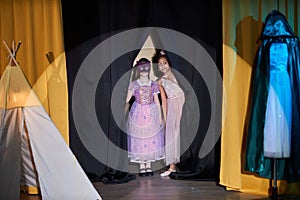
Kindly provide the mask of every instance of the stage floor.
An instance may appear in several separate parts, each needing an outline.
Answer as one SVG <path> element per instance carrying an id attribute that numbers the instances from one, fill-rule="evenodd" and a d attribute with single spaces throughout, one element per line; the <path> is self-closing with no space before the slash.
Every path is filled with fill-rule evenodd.
<path id="1" fill-rule="evenodd" d="M 101 182 L 94 183 L 95 187 L 104 200 L 177 200 L 191 200 L 195 199 L 212 200 L 264 200 L 271 199 L 267 196 L 255 195 L 251 194 L 247 194 L 235 191 L 226 191 L 223 186 L 219 186 L 215 181 L 201 181 L 179 180 L 174 180 L 167 177 L 160 177 L 159 172 L 155 172 L 154 176 L 150 177 L 142 177 L 136 176 L 136 179 L 122 184 L 104 184 Z M 29 195 L 22 192 L 21 191 L 20 200 L 41 200 L 40 195 Z M 278 200 L 299 200 L 300 196 L 283 195 L 278 197 Z"/>

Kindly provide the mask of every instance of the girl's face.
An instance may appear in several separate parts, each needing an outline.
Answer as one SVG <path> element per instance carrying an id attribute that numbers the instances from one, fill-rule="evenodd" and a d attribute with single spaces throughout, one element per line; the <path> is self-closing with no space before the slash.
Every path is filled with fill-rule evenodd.
<path id="1" fill-rule="evenodd" d="M 168 62 L 166 58 L 167 57 L 163 57 L 159 58 L 158 62 L 159 70 L 163 73 L 165 74 L 166 73 L 170 70 L 170 67 Z"/>
<path id="2" fill-rule="evenodd" d="M 148 76 L 150 71 L 150 65 L 146 64 L 144 65 L 142 65 L 138 66 L 138 70 L 140 75 L 140 77 Z"/>
<path id="3" fill-rule="evenodd" d="M 146 77 L 150 74 L 149 73 L 148 71 L 140 71 L 140 77 Z"/>

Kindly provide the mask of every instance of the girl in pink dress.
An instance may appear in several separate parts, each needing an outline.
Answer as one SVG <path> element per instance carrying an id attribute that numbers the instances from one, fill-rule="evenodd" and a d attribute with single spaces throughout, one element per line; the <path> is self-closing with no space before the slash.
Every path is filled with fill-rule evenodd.
<path id="1" fill-rule="evenodd" d="M 164 127 L 161 115 L 160 104 L 158 97 L 159 89 L 158 83 L 149 79 L 149 74 L 151 65 L 149 60 L 145 58 L 141 58 L 136 64 L 137 70 L 139 77 L 138 79 L 130 83 L 126 102 L 127 104 L 133 96 L 135 99 L 129 113 L 127 122 L 128 144 L 128 151 L 131 162 L 140 163 L 140 171 L 139 175 L 142 176 L 153 175 L 153 172 L 151 168 L 151 162 L 153 162 L 165 158 L 164 139 Z"/>
<path id="2" fill-rule="evenodd" d="M 185 96 L 183 91 L 180 87 L 172 71 L 164 51 L 160 51 L 157 57 L 158 66 L 163 75 L 158 81 L 160 87 L 162 103 L 164 118 L 166 122 L 165 135 L 166 165 L 169 165 L 169 169 L 161 174 L 162 177 L 169 176 L 171 172 L 176 172 L 176 163 L 180 163 L 180 123 L 182 112 L 183 105 L 185 101 Z"/>

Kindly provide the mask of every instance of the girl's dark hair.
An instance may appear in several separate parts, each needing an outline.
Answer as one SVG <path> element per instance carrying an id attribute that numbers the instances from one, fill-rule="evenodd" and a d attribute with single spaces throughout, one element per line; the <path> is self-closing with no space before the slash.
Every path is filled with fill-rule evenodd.
<path id="1" fill-rule="evenodd" d="M 150 63 L 150 59 L 149 61 L 148 59 L 143 57 L 144 58 L 140 58 L 136 63 L 134 66 L 134 67 L 138 67 L 136 66 L 147 63 Z"/>
<path id="2" fill-rule="evenodd" d="M 165 51 L 161 49 L 156 49 L 156 50 L 152 58 L 152 63 L 158 63 L 158 61 L 160 57 L 165 57 L 169 63 L 169 61 Z"/>

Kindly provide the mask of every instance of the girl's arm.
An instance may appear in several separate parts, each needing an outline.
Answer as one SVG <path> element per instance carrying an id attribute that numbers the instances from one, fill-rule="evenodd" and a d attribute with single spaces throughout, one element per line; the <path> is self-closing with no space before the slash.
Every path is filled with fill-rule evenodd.
<path id="1" fill-rule="evenodd" d="M 128 90 L 126 101 L 125 106 L 125 115 L 127 113 L 130 105 L 129 106 L 129 102 L 131 98 L 133 95 L 133 91 L 132 90 Z"/>
<path id="2" fill-rule="evenodd" d="M 161 96 L 162 105 L 163 115 L 164 121 L 166 121 L 167 104 L 167 97 L 164 89 L 161 85 L 161 80 L 157 83 L 159 83 L 159 88 Z"/>
<path id="3" fill-rule="evenodd" d="M 163 124 L 163 120 L 161 115 L 160 102 L 158 96 L 158 95 L 156 92 L 154 95 L 154 101 L 157 107 L 157 109 L 159 113 L 159 120 L 160 124 Z"/>

